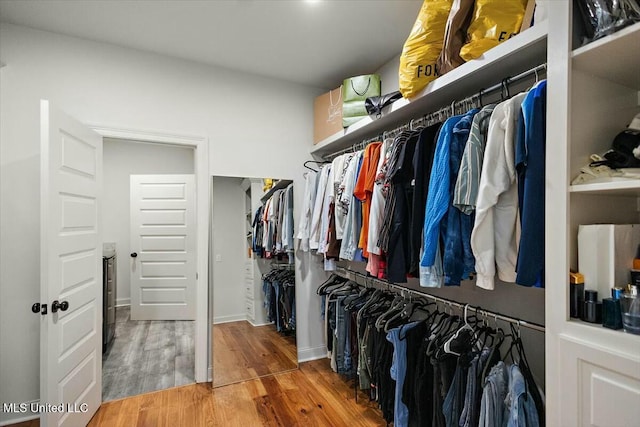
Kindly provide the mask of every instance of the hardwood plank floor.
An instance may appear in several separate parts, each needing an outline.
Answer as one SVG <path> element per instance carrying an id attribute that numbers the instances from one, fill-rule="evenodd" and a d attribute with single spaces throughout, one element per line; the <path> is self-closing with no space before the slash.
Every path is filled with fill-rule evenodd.
<path id="1" fill-rule="evenodd" d="M 116 307 L 116 337 L 111 348 L 103 357 L 103 380 L 102 385 L 103 401 L 107 401 L 187 384 L 195 383 L 194 368 L 194 336 L 195 330 L 193 321 L 131 321 L 129 307 Z"/>
<path id="2" fill-rule="evenodd" d="M 297 368 L 297 350 L 294 336 L 284 336 L 277 332 L 274 325 L 267 325 L 254 327 L 248 321 L 241 321 L 213 325 L 213 387 L 230 384 Z"/>
<path id="3" fill-rule="evenodd" d="M 179 426 L 197 427 L 202 426 L 306 426 L 386 426 L 375 403 L 369 401 L 365 393 L 359 393 L 358 403 L 355 402 L 353 384 L 331 371 L 328 360 L 319 360 L 301 364 L 300 369 L 253 380 L 211 389 L 211 384 L 196 384 L 147 394 L 103 404 L 90 423 L 90 427 Z"/>

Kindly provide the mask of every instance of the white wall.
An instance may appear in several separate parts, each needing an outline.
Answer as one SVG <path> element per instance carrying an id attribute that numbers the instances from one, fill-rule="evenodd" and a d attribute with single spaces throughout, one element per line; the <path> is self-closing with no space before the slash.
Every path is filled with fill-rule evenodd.
<path id="1" fill-rule="evenodd" d="M 211 267 L 213 276 L 213 324 L 246 319 L 244 278 L 245 274 L 246 245 L 245 232 L 246 213 L 245 202 L 245 192 L 240 185 L 243 178 L 221 177 L 213 177 L 212 192 L 212 253 L 213 263 Z"/>
<path id="2" fill-rule="evenodd" d="M 400 53 L 398 55 L 386 63 L 377 70 L 374 73 L 380 75 L 381 81 L 381 88 L 382 94 L 385 94 L 399 90 L 399 69 Z"/>
<path id="3" fill-rule="evenodd" d="M 129 220 L 123 220 L 130 214 L 130 175 L 139 174 L 194 174 L 194 150 L 190 148 L 158 144 L 136 143 L 131 141 L 112 139 L 104 139 L 103 156 L 104 187 L 103 191 L 104 201 L 102 212 L 103 224 L 103 238 L 105 242 L 115 242 L 117 253 L 117 282 L 116 301 L 117 305 L 125 305 L 130 304 L 130 233 Z"/>
<path id="4" fill-rule="evenodd" d="M 207 137 L 210 145 L 210 171 L 212 175 L 283 177 L 302 183 L 303 161 L 308 159 L 312 138 L 313 99 L 323 90 L 213 67 L 101 43 L 93 42 L 3 23 L 0 27 L 0 60 L 7 65 L 0 70 L 0 265 L 0 402 L 24 402 L 39 398 L 39 317 L 30 312 L 30 305 L 39 300 L 39 99 L 46 99 L 84 123 L 138 130 Z M 298 321 L 298 344 L 300 353 L 323 346 L 318 297 L 314 293 L 318 278 L 298 270 L 297 306 L 301 314 Z M 295 205 L 300 207 L 304 184 L 295 185 Z M 0 422 L 8 418 L 8 414 L 0 414 Z"/>

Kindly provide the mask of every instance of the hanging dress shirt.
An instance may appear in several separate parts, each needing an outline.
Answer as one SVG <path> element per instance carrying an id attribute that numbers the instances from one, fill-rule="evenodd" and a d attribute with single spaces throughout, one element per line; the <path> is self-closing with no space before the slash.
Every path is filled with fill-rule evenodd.
<path id="1" fill-rule="evenodd" d="M 469 215 L 475 211 L 479 185 L 490 118 L 496 104 L 491 104 L 482 108 L 474 117 L 469 136 L 464 151 L 462 158 L 454 192 L 453 204 L 462 212 Z"/>

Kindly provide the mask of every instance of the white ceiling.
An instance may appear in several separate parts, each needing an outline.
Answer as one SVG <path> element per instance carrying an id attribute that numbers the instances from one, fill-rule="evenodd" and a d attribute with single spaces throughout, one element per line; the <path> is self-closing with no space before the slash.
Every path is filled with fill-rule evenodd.
<path id="1" fill-rule="evenodd" d="M 372 72 L 399 53 L 418 13 L 422 0 L 367 1 L 329 0 L 284 0 L 172 1 L 58 0 L 0 0 L 0 21 L 6 22 L 157 53 L 324 88 L 337 87 L 345 77 Z"/>

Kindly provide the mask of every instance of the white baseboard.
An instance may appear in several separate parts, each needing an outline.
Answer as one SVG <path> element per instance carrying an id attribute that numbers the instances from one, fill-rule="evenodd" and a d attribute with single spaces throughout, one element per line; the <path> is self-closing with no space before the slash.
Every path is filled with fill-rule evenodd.
<path id="1" fill-rule="evenodd" d="M 247 319 L 246 314 L 242 313 L 244 314 L 229 315 L 225 316 L 220 316 L 214 317 L 213 322 L 213 324 L 218 324 L 227 323 L 246 320 Z"/>
<path id="2" fill-rule="evenodd" d="M 130 306 L 131 304 L 131 298 L 117 298 L 116 301 L 116 307 Z"/>
<path id="3" fill-rule="evenodd" d="M 208 367 L 207 376 L 207 380 L 208 382 L 212 382 L 213 380 L 212 374 L 213 370 L 212 366 L 210 366 Z"/>
<path id="4" fill-rule="evenodd" d="M 255 323 L 249 320 L 249 322 L 252 326 L 256 327 L 270 325 L 274 324 L 274 322 L 267 322 L 269 321 L 262 323 Z"/>
<path id="5" fill-rule="evenodd" d="M 39 419 L 40 415 L 41 414 L 28 412 L 29 413 L 10 413 L 0 412 L 0 426 L 7 426 L 15 424 L 29 421 Z M 29 406 L 34 403 L 39 405 L 39 400 L 32 400 L 34 401 L 23 402 Z M 9 417 L 16 416 L 13 418 Z"/>
<path id="6" fill-rule="evenodd" d="M 327 356 L 327 351 L 326 346 L 318 346 L 320 347 L 300 348 L 298 350 L 298 362 L 301 363 L 319 359 L 326 358 Z"/>

